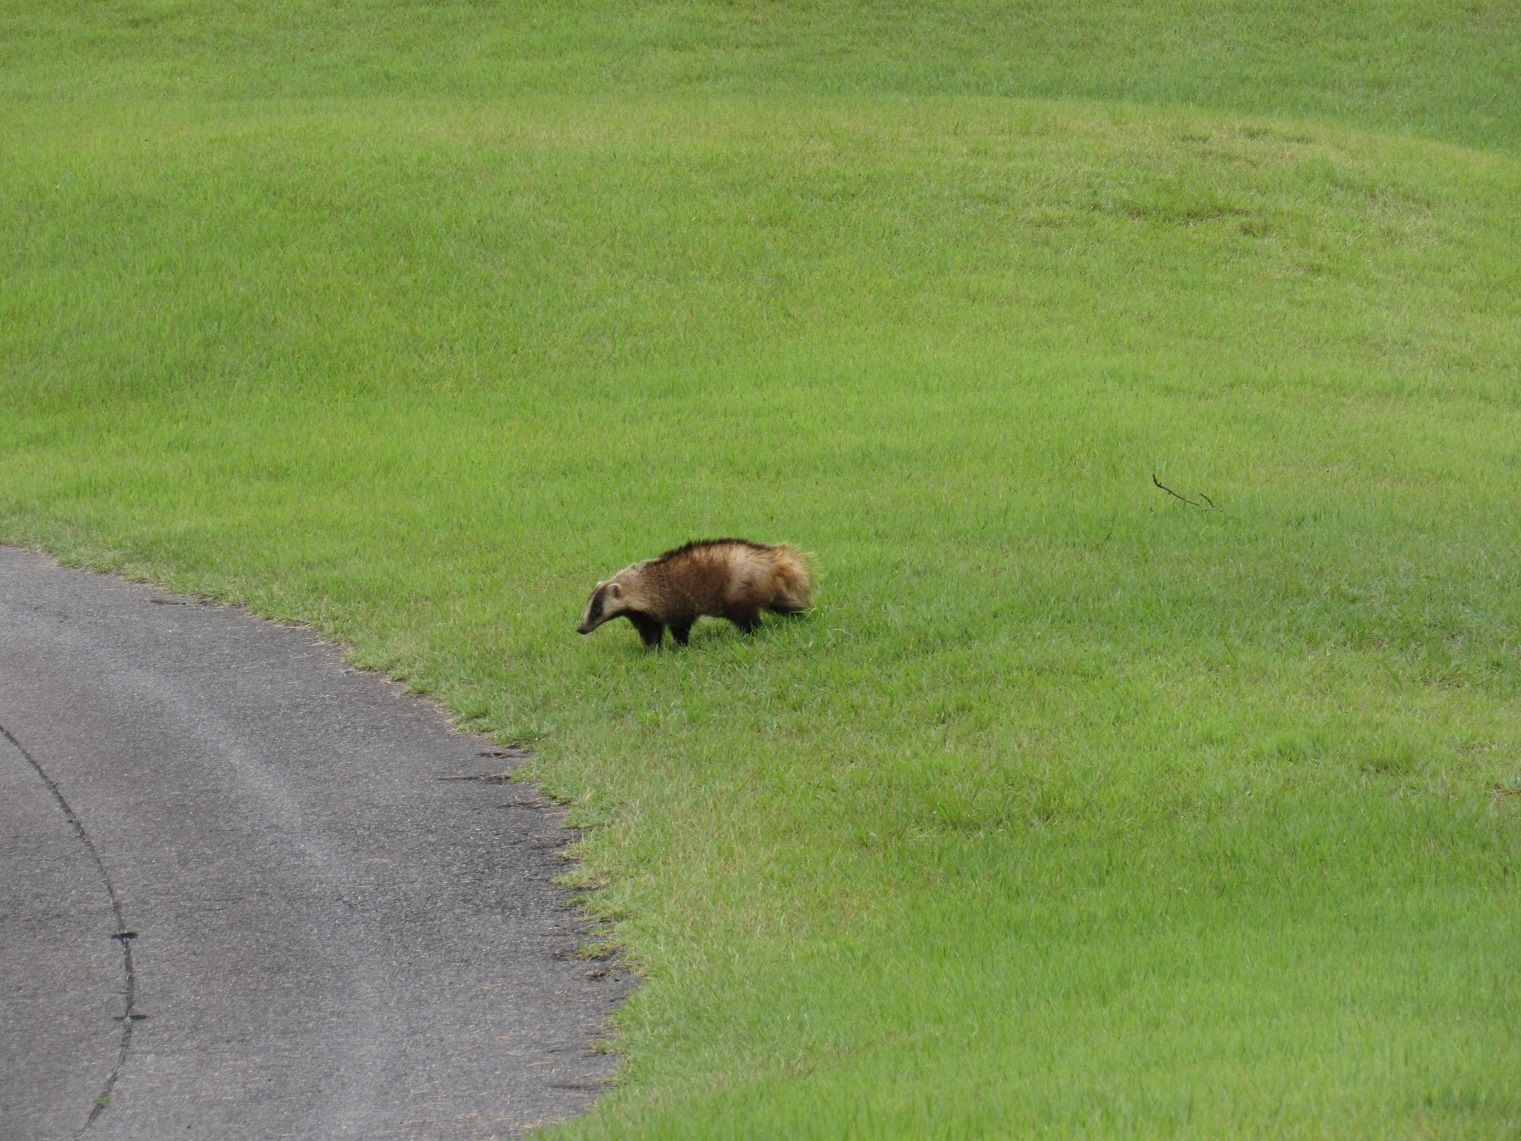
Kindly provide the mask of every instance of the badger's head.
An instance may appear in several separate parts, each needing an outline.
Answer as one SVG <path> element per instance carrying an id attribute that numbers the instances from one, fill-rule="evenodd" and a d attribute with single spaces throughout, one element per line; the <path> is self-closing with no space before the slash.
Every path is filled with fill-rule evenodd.
<path id="1" fill-rule="evenodd" d="M 607 621 L 626 612 L 626 604 L 623 590 L 619 582 L 615 579 L 597 584 L 590 596 L 582 619 L 577 629 L 580 634 L 588 634 Z"/>

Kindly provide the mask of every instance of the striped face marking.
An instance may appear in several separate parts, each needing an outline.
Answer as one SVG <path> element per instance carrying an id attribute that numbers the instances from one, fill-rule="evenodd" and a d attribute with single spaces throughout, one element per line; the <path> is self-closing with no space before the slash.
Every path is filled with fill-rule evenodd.
<path id="1" fill-rule="evenodd" d="M 588 634 L 601 624 L 603 615 L 605 586 L 599 583 L 590 596 L 581 622 L 577 628 L 580 634 Z"/>
<path id="2" fill-rule="evenodd" d="M 614 583 L 599 583 L 590 596 L 583 618 L 577 629 L 580 634 L 588 634 L 610 618 L 618 615 L 617 603 L 621 596 L 621 590 Z"/>

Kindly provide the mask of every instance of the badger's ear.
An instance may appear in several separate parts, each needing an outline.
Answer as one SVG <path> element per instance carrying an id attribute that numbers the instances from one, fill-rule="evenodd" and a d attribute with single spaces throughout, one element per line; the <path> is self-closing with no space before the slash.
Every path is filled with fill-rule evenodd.
<path id="1" fill-rule="evenodd" d="M 609 590 L 610 596 L 615 599 L 621 599 L 622 595 L 621 588 L 619 584 L 615 582 L 610 585 Z"/>

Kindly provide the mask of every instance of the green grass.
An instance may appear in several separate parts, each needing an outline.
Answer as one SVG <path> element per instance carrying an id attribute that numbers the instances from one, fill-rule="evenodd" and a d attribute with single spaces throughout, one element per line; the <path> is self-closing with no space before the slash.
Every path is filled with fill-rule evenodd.
<path id="1" fill-rule="evenodd" d="M 618 1019 L 621 1086 L 567 1136 L 1513 1136 L 1521 1127 L 1521 918 L 1515 888 L 1521 827 L 1521 529 L 1514 498 L 1521 461 L 1521 44 L 1508 6 L 1292 6 L 746 6 L 534 8 L 363 5 L 10 7 L 0 31 L 0 538 L 308 622 L 480 728 L 538 749 L 532 773 L 590 828 L 574 874 L 646 980 Z M 688 652 L 646 656 L 622 623 L 583 640 L 572 629 L 595 579 L 678 541 L 722 532 L 800 544 L 818 556 L 818 610 L 744 640 L 722 623 L 699 624 Z"/>

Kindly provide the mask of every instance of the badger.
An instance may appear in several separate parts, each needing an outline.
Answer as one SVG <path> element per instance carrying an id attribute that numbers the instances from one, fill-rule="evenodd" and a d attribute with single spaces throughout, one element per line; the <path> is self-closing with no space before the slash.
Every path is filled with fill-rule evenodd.
<path id="1" fill-rule="evenodd" d="M 784 615 L 798 614 L 813 605 L 808 556 L 786 545 L 769 546 L 747 540 L 731 538 L 694 541 L 625 568 L 593 589 L 577 631 L 585 636 L 610 619 L 628 617 L 648 649 L 660 648 L 667 625 L 678 645 L 686 645 L 693 622 L 700 616 L 724 617 L 747 633 L 758 627 L 763 609 Z"/>

